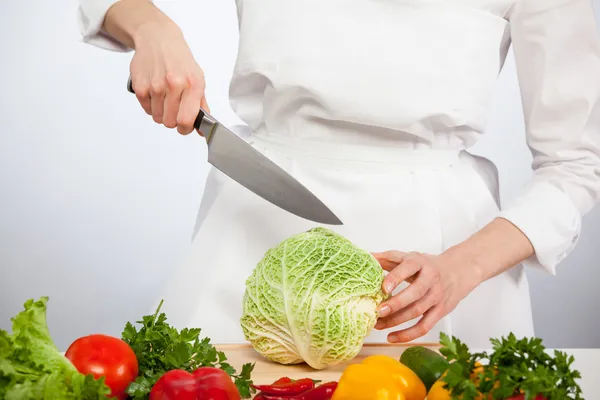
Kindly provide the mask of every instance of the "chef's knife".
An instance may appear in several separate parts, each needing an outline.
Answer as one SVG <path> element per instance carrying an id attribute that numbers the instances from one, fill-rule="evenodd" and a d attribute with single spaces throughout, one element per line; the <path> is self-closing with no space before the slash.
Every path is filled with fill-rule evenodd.
<path id="1" fill-rule="evenodd" d="M 202 134 L 206 140 L 208 147 L 208 162 L 237 182 L 261 197 L 279 207 L 300 217 L 320 223 L 335 225 L 342 225 L 340 219 L 320 200 L 304 186 L 289 174 L 219 122 L 201 108 L 194 124 L 194 128 Z M 127 87 L 129 92 L 134 93 L 131 78 L 129 78 Z"/>

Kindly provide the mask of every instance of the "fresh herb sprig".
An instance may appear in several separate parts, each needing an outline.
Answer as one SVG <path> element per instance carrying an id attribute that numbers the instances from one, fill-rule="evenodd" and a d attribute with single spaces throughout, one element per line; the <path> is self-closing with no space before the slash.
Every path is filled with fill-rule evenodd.
<path id="1" fill-rule="evenodd" d="M 451 363 L 443 380 L 453 399 L 474 400 L 482 395 L 490 395 L 494 399 L 505 399 L 522 393 L 526 400 L 533 400 L 538 394 L 549 400 L 582 400 L 581 390 L 576 381 L 581 378 L 580 372 L 571 368 L 575 358 L 555 349 L 553 356 L 548 352 L 539 338 L 518 338 L 512 333 L 505 337 L 490 340 L 492 347 L 492 352 L 472 353 L 467 346 L 458 339 L 441 333 L 440 337 L 441 353 Z"/>
<path id="2" fill-rule="evenodd" d="M 244 364 L 239 374 L 227 361 L 225 353 L 216 349 L 211 343 L 209 338 L 200 338 L 201 329 L 197 328 L 190 329 L 185 328 L 180 331 L 168 324 L 166 315 L 160 312 L 163 302 L 161 301 L 154 315 L 143 316 L 141 321 L 136 322 L 142 325 L 138 331 L 131 322 L 127 323 L 122 334 L 122 338 L 134 351 L 138 361 L 140 374 L 135 381 L 129 385 L 127 392 L 132 398 L 137 400 L 148 399 L 152 387 L 161 376 L 169 370 L 180 369 L 192 372 L 196 369 L 204 366 L 219 367 L 233 378 L 242 398 L 250 398 L 255 391 L 252 386 L 251 374 L 255 364 Z"/>
<path id="3" fill-rule="evenodd" d="M 474 372 L 477 366 L 486 355 L 485 353 L 476 353 L 472 354 L 468 346 L 456 337 L 450 337 L 442 332 L 440 335 L 440 343 L 442 346 L 440 352 L 450 364 L 445 374 L 442 379 L 446 383 L 445 388 L 450 391 L 452 398 L 459 398 L 462 400 L 473 400 L 477 399 L 481 392 L 478 384 L 473 378 Z"/>

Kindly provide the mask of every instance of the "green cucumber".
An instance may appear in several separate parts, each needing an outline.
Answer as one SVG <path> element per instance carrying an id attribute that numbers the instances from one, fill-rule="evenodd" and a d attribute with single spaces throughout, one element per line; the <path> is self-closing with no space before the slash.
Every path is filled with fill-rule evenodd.
<path id="1" fill-rule="evenodd" d="M 400 362 L 410 368 L 422 381 L 428 392 L 431 387 L 443 374 L 447 369 L 449 365 L 448 361 L 439 353 L 422 346 L 413 346 L 415 347 L 410 347 L 403 351 L 400 358 Z"/>

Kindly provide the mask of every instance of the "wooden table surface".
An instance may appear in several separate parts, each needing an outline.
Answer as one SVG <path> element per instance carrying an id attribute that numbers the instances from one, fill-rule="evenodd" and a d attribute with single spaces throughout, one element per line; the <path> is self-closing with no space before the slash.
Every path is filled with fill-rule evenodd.
<path id="1" fill-rule="evenodd" d="M 328 368 L 323 370 L 315 370 L 306 364 L 292 365 L 282 365 L 270 362 L 261 356 L 249 345 L 216 345 L 217 348 L 225 353 L 229 363 L 237 369 L 246 363 L 256 363 L 251 377 L 256 384 L 268 384 L 284 376 L 292 378 L 302 378 L 307 377 L 324 381 L 339 380 L 343 371 L 348 365 L 361 362 L 365 358 L 372 355 L 387 355 L 399 360 L 401 354 L 406 348 L 417 345 L 417 342 L 410 345 L 380 344 L 365 344 L 358 356 L 351 360 Z M 422 345 L 435 350 L 440 346 L 433 343 L 423 343 Z"/>

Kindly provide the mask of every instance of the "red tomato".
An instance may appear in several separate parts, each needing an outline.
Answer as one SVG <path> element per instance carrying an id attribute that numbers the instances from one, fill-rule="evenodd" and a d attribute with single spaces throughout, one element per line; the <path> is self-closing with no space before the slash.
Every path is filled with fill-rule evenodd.
<path id="1" fill-rule="evenodd" d="M 228 374 L 219 368 L 209 367 L 197 368 L 192 374 L 196 378 L 198 399 L 207 400 L 241 400 L 241 397 L 237 388 Z"/>
<path id="2" fill-rule="evenodd" d="M 104 376 L 106 385 L 111 389 L 111 396 L 121 400 L 127 398 L 125 391 L 130 383 L 135 380 L 138 374 L 138 363 L 135 354 L 128 344 L 118 338 L 100 334 L 96 334 L 79 338 L 70 345 L 65 355 L 72 363 L 79 372 L 83 374 L 91 374 L 96 378 Z"/>
<path id="3" fill-rule="evenodd" d="M 171 370 L 162 375 L 152 388 L 150 395 L 150 400 L 241 400 L 241 397 L 235 385 L 232 381 L 230 376 L 222 370 L 218 368 L 208 367 L 203 367 L 196 370 L 191 374 L 183 370 Z"/>

